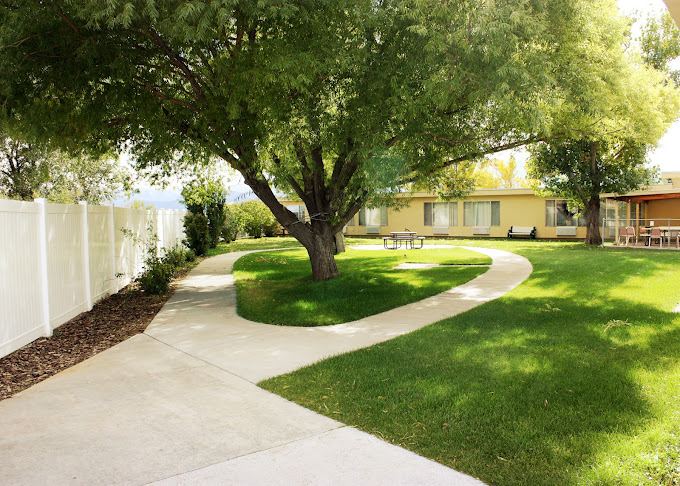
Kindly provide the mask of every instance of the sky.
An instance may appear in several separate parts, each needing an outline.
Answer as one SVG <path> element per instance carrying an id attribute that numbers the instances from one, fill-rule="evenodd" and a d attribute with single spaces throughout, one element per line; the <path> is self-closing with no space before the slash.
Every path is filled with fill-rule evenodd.
<path id="1" fill-rule="evenodd" d="M 658 146 L 650 155 L 650 164 L 659 167 L 662 172 L 680 172 L 680 119 L 672 124 L 665 136 L 660 140 Z M 179 202 L 179 192 L 180 188 L 171 186 L 164 190 L 157 189 L 145 184 L 139 184 L 140 194 L 135 195 L 130 199 L 138 199 L 150 203 L 159 208 L 177 209 L 183 207 Z M 665 5 L 662 0 L 617 0 L 618 7 L 625 13 L 630 15 L 637 12 L 643 16 L 665 10 Z M 240 178 L 232 176 L 228 201 L 239 201 L 253 198 L 249 189 Z M 523 163 L 526 159 L 528 154 L 524 149 L 499 154 L 501 158 L 506 159 L 513 154 L 519 163 Z M 116 201 L 116 204 L 126 205 L 129 201 Z M 523 173 L 523 167 L 519 171 Z"/>

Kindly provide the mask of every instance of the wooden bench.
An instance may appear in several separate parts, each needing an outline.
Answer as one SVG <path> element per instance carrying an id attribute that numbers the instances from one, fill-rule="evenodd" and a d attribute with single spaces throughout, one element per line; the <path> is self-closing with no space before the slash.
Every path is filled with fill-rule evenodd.
<path id="1" fill-rule="evenodd" d="M 508 232 L 507 237 L 511 238 L 515 236 L 523 236 L 527 237 L 531 239 L 536 239 L 536 227 L 520 226 L 512 226 Z"/>

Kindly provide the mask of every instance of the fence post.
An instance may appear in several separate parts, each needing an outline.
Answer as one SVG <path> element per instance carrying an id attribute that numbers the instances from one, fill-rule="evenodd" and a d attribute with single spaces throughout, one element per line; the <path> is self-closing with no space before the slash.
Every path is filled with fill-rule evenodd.
<path id="1" fill-rule="evenodd" d="M 88 311 L 93 309 L 91 289 L 90 274 L 89 247 L 89 236 L 88 205 L 87 201 L 79 201 L 79 205 L 82 207 L 83 215 L 82 223 L 83 241 L 83 249 L 82 253 L 84 273 L 84 278 L 85 292 Z"/>
<path id="2" fill-rule="evenodd" d="M 117 293 L 119 290 L 118 281 L 119 279 L 117 275 L 117 260 L 116 256 L 115 233 L 114 208 L 113 202 L 109 206 L 109 230 L 110 236 L 109 240 L 110 250 L 110 255 L 112 268 L 113 278 L 113 293 Z"/>
<path id="3" fill-rule="evenodd" d="M 156 237 L 157 235 L 156 247 L 157 255 L 160 256 L 162 251 L 165 246 L 165 242 L 164 238 L 165 236 L 164 219 L 163 220 L 164 213 L 164 209 L 155 209 L 155 215 L 154 219 L 156 223 Z"/>
<path id="4" fill-rule="evenodd" d="M 41 274 L 42 314 L 44 333 L 46 337 L 52 336 L 52 328 L 50 320 L 49 295 L 48 267 L 47 258 L 47 223 L 46 216 L 47 212 L 46 201 L 44 198 L 36 198 L 35 201 L 40 204 L 39 240 L 39 257 Z"/>

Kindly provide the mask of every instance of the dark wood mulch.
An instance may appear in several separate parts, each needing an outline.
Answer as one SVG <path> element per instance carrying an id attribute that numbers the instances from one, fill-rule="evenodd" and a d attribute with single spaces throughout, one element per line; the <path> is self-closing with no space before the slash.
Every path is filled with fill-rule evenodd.
<path id="1" fill-rule="evenodd" d="M 159 296 L 147 295 L 132 284 L 118 292 L 96 303 L 91 311 L 83 313 L 54 330 L 52 337 L 38 339 L 18 350 L 0 359 L 0 401 L 13 395 L 133 336 L 144 331 L 172 294 L 178 282 L 188 273 L 190 269 L 183 269 L 177 273 L 168 293 Z"/>

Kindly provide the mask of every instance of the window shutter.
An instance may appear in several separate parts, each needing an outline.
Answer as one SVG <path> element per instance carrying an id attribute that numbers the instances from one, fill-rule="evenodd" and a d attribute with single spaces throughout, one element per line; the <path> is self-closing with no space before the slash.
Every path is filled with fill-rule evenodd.
<path id="1" fill-rule="evenodd" d="M 387 226 L 388 224 L 388 208 L 386 207 L 381 207 L 380 210 L 380 226 Z"/>
<path id="2" fill-rule="evenodd" d="M 500 226 L 500 201 L 491 201 L 491 226 Z"/>
<path id="3" fill-rule="evenodd" d="M 424 205 L 424 225 L 427 226 L 432 226 L 432 203 L 430 202 L 425 202 Z"/>
<path id="4" fill-rule="evenodd" d="M 359 211 L 359 223 L 358 221 L 359 226 L 365 226 L 366 224 L 366 215 L 365 208 L 361 208 Z"/>

